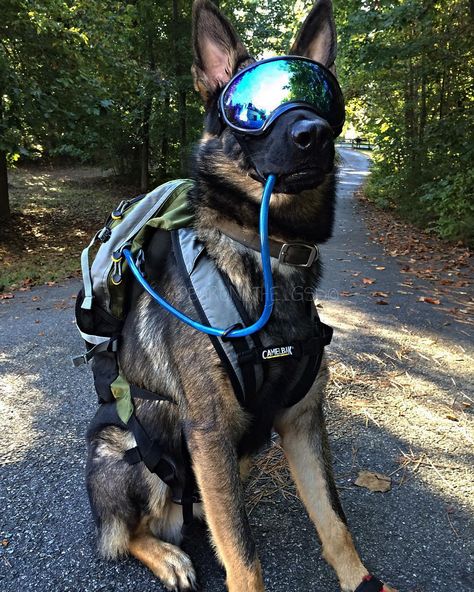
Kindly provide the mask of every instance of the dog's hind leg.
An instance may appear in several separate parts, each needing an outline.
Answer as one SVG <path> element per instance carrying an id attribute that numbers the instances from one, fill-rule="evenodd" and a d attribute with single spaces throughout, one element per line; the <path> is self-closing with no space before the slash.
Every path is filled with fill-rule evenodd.
<path id="1" fill-rule="evenodd" d="M 368 572 L 362 563 L 354 546 L 338 496 L 332 472 L 332 466 L 322 406 L 324 388 L 326 379 L 323 368 L 313 388 L 304 399 L 278 416 L 275 422 L 275 427 L 282 439 L 282 445 L 289 463 L 291 471 L 301 497 L 321 539 L 324 557 L 335 570 L 343 592 L 354 592 Z"/>
<path id="2" fill-rule="evenodd" d="M 149 522 L 149 517 L 145 517 L 142 521 L 137 529 L 129 541 L 128 547 L 130 554 L 147 566 L 162 582 L 169 589 L 175 591 L 191 591 L 197 589 L 196 575 L 191 560 L 188 555 L 177 546 L 158 539 L 151 533 Z"/>
<path id="3" fill-rule="evenodd" d="M 177 545 L 181 542 L 182 511 L 180 507 L 172 503 L 168 487 L 155 475 L 149 472 L 143 464 L 131 465 L 124 461 L 124 452 L 135 445 L 135 440 L 131 434 L 115 427 L 109 427 L 98 432 L 89 443 L 89 454 L 87 466 L 87 486 L 91 504 L 98 528 L 98 545 L 100 554 L 106 559 L 114 559 L 120 556 L 130 554 L 146 565 L 163 583 L 168 589 L 176 591 L 190 591 L 196 589 L 196 575 L 190 559 Z"/>

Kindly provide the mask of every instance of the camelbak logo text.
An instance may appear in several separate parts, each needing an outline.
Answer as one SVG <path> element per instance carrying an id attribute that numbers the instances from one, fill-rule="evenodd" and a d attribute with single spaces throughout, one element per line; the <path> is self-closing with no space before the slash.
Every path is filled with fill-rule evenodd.
<path id="1" fill-rule="evenodd" d="M 279 347 L 268 349 L 263 350 L 262 357 L 264 360 L 288 356 L 292 356 L 293 352 L 294 346 L 286 346 L 282 347 Z"/>

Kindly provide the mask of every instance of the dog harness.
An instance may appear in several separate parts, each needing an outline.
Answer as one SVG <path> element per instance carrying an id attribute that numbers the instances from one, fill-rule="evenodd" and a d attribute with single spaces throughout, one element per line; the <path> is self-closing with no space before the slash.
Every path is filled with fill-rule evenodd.
<path id="1" fill-rule="evenodd" d="M 116 245 L 106 245 L 112 233 L 102 230 L 96 235 L 102 245 L 92 267 L 92 277 L 86 265 L 84 276 L 84 289 L 80 292 L 76 304 L 76 318 L 79 329 L 87 344 L 87 353 L 74 359 L 75 366 L 92 360 L 95 387 L 101 404 L 89 428 L 89 436 L 108 426 L 114 426 L 132 431 L 137 446 L 125 452 L 124 460 L 130 464 L 142 462 L 171 488 L 173 501 L 182 504 L 185 527 L 192 520 L 192 506 L 199 498 L 184 435 L 182 435 L 180 461 L 184 461 L 184 471 L 170 453 L 169 446 L 158 434 L 150 434 L 135 413 L 135 401 L 142 399 L 174 404 L 170 398 L 129 383 L 121 374 L 118 362 L 121 334 L 125 313 L 120 319 L 117 315 L 117 305 L 112 302 L 113 291 L 106 292 L 107 273 L 104 262 L 112 258 L 113 266 L 109 273 L 113 286 L 118 279 L 117 270 L 124 276 Z M 172 251 L 183 279 L 192 298 L 197 317 L 203 324 L 235 328 L 252 324 L 244 305 L 228 277 L 219 271 L 191 226 L 164 228 L 152 221 L 145 222 L 154 229 L 136 252 L 136 258 L 143 273 L 153 279 L 165 257 Z M 321 322 L 313 302 L 308 302 L 306 310 L 312 327 L 312 334 L 307 340 L 288 343 L 264 344 L 258 333 L 245 337 L 230 339 L 208 336 L 228 375 L 239 403 L 245 408 L 262 388 L 270 365 L 292 358 L 297 361 L 297 370 L 284 402 L 287 407 L 294 405 L 304 397 L 314 382 L 321 364 L 324 347 L 330 343 L 333 329 Z M 282 245 L 278 253 L 278 244 L 273 241 L 272 256 L 278 255 L 282 264 L 305 266 L 314 262 L 314 253 L 303 245 Z M 169 192 L 170 183 L 153 192 L 152 207 L 155 215 L 162 212 L 156 203 L 173 200 L 173 192 L 181 187 L 175 183 Z M 126 220 L 129 228 L 136 232 L 148 217 L 140 211 L 140 221 Z M 133 244 L 134 237 L 126 236 L 123 240 L 124 244 Z M 189 221 L 183 214 L 182 199 L 179 204 L 181 219 Z M 82 259 L 84 263 L 89 257 L 89 247 Z M 94 289 L 94 279 L 99 282 L 99 289 Z M 106 293 L 108 306 L 103 306 Z M 99 325 L 102 332 L 97 336 Z"/>

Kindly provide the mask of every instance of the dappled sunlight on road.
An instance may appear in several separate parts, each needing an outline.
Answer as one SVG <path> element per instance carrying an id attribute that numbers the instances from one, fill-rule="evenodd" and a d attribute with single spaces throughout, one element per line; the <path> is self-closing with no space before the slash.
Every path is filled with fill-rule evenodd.
<path id="1" fill-rule="evenodd" d="M 387 324 L 374 314 L 368 314 L 342 301 L 332 301 L 324 304 L 324 320 L 335 328 L 335 339 L 328 352 L 331 370 L 331 381 L 328 400 L 329 416 L 343 414 L 342 422 L 348 424 L 353 420 L 364 422 L 386 432 L 389 439 L 395 438 L 400 452 L 391 460 L 398 464 L 403 475 L 401 482 L 416 475 L 431 491 L 474 511 L 474 433 L 472 389 L 474 382 L 474 362 L 461 345 L 426 329 L 404 324 Z"/>
<path id="2" fill-rule="evenodd" d="M 36 442 L 39 436 L 39 432 L 35 425 L 36 415 L 43 403 L 44 394 L 31 384 L 39 376 L 22 376 L 20 372 L 4 373 L 0 375 L 0 391 L 3 395 L 0 399 L 0 427 L 2 451 L 0 465 L 6 465 L 22 461 L 28 452 L 35 448 Z M 1 356 L 2 365 L 6 360 L 6 356 Z"/>

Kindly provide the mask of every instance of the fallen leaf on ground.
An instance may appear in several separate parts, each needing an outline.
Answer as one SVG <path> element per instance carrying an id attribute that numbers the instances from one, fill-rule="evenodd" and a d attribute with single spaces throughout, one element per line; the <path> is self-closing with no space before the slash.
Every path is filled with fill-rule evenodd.
<path id="1" fill-rule="evenodd" d="M 454 415 L 450 414 L 447 414 L 446 417 L 447 419 L 455 422 L 459 422 L 459 418 Z"/>
<path id="2" fill-rule="evenodd" d="M 347 291 L 341 291 L 340 294 L 341 296 L 346 297 L 350 297 L 354 295 L 355 294 Z"/>
<path id="3" fill-rule="evenodd" d="M 381 305 L 388 305 L 389 303 L 388 301 L 384 300 L 380 300 L 376 301 L 376 304 Z"/>
<path id="4" fill-rule="evenodd" d="M 54 308 L 58 310 L 62 310 L 67 308 L 71 306 L 66 300 L 61 300 L 63 301 L 59 301 L 54 304 Z"/>
<path id="5" fill-rule="evenodd" d="M 379 291 L 374 291 L 376 292 L 372 292 L 372 296 L 377 297 L 386 298 L 390 295 L 387 293 Z"/>
<path id="6" fill-rule="evenodd" d="M 367 285 L 373 284 L 377 281 L 376 280 L 371 278 L 363 278 L 363 280 L 362 280 L 364 284 L 369 284 Z"/>
<path id="7" fill-rule="evenodd" d="M 354 485 L 362 487 L 374 492 L 386 492 L 390 491 L 391 487 L 391 478 L 380 473 L 364 470 L 360 470 Z"/>
<path id="8" fill-rule="evenodd" d="M 419 297 L 418 301 L 422 302 L 426 302 L 430 304 L 438 305 L 441 304 L 441 300 L 429 297 L 427 297 L 421 296 L 423 297 Z"/>
<path id="9" fill-rule="evenodd" d="M 3 300 L 10 299 L 14 298 L 14 294 L 12 293 L 0 293 L 0 300 Z"/>
<path id="10" fill-rule="evenodd" d="M 378 266 L 374 269 L 379 270 L 384 270 L 386 269 L 385 266 Z"/>

